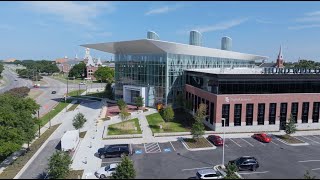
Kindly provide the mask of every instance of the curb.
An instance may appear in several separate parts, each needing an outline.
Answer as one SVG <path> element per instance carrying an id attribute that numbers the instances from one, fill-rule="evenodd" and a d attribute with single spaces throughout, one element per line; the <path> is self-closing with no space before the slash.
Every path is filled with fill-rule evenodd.
<path id="1" fill-rule="evenodd" d="M 277 139 L 277 140 L 287 145 L 292 146 L 304 146 L 309 145 L 311 144 L 304 142 L 306 143 L 300 143 L 290 144 L 285 141 L 278 138 Z M 301 140 L 300 139 L 300 141 L 301 141 Z"/>
<path id="2" fill-rule="evenodd" d="M 13 179 L 19 179 L 20 177 L 30 165 L 42 150 L 48 143 L 50 138 L 51 138 L 58 129 L 62 127 L 61 124 L 59 126 L 48 138 L 37 151 L 29 160 L 18 173 Z"/>

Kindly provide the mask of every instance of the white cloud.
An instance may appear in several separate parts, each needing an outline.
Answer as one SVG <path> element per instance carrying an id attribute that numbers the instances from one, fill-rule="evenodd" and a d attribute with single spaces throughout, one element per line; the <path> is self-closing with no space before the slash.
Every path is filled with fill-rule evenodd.
<path id="1" fill-rule="evenodd" d="M 319 22 L 320 20 L 320 16 L 312 16 L 310 17 L 305 17 L 296 19 L 297 22 Z"/>
<path id="2" fill-rule="evenodd" d="M 168 13 L 168 12 L 176 10 L 181 7 L 183 6 L 181 5 L 175 5 L 177 6 L 168 7 L 170 6 L 165 6 L 157 8 L 152 9 L 146 12 L 145 15 L 149 15 L 160 14 Z"/>
<path id="3" fill-rule="evenodd" d="M 312 24 L 310 25 L 301 25 L 288 27 L 288 29 L 293 30 L 297 30 L 311 28 L 320 27 L 320 24 Z"/>
<path id="4" fill-rule="evenodd" d="M 195 29 L 202 33 L 207 32 L 222 30 L 230 29 L 231 28 L 235 26 L 237 26 L 247 21 L 249 19 L 247 18 L 243 18 L 239 19 L 235 19 L 230 21 L 223 22 L 216 24 L 208 26 L 193 28 Z"/>
<path id="5" fill-rule="evenodd" d="M 48 14 L 60 17 L 62 17 L 65 22 L 72 23 L 87 26 L 91 26 L 93 25 L 92 21 L 102 12 L 111 12 L 115 9 L 114 8 L 110 3 L 111 2 L 88 2 L 82 3 L 84 2 L 60 1 L 32 1 L 28 2 L 24 2 L 25 5 L 32 10 L 39 13 Z"/>
<path id="6" fill-rule="evenodd" d="M 320 11 L 313 11 L 315 12 L 310 12 L 305 14 L 305 15 L 310 16 L 315 16 L 320 15 Z"/>

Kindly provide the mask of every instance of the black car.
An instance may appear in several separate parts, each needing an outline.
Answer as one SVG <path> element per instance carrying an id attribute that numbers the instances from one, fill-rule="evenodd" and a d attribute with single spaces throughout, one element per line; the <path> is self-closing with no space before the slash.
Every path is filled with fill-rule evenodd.
<path id="1" fill-rule="evenodd" d="M 239 170 L 249 170 L 254 171 L 259 168 L 259 164 L 256 158 L 254 157 L 248 156 L 244 156 L 242 157 L 241 157 L 231 161 L 229 161 L 229 163 L 234 164 L 238 167 Z"/>
<path id="2" fill-rule="evenodd" d="M 52 91 L 51 95 L 52 94 L 56 94 L 56 91 Z"/>
<path id="3" fill-rule="evenodd" d="M 108 157 L 123 157 L 123 156 L 131 154 L 131 152 L 129 144 L 119 144 L 115 145 L 109 145 L 102 148 L 98 149 L 98 156 L 102 159 Z"/>

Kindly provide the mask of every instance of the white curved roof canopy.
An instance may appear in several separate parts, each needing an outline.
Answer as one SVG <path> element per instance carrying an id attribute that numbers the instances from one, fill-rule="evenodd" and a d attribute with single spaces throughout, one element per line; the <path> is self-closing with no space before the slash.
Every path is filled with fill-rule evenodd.
<path id="1" fill-rule="evenodd" d="M 215 57 L 222 58 L 226 58 L 244 60 L 260 60 L 267 59 L 269 57 L 250 54 L 236 52 L 204 47 L 178 43 L 157 40 L 149 39 L 143 39 L 139 40 L 125 41 L 104 43 L 92 44 L 85 44 L 81 46 L 98 50 L 105 52 L 116 54 L 116 53 L 137 54 L 157 54 L 166 53 L 179 54 L 201 56 Z"/>

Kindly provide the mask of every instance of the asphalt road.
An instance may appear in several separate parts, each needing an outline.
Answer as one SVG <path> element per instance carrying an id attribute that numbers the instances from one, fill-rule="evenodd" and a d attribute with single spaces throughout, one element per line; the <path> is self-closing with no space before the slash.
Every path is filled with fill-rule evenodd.
<path id="1" fill-rule="evenodd" d="M 7 84 L 1 87 L 0 88 L 0 94 L 4 93 L 4 92 L 9 90 L 13 88 L 19 87 L 26 86 L 30 88 L 32 86 L 32 82 L 29 80 L 23 79 L 18 77 L 18 75 L 14 72 L 10 70 L 5 66 L 5 68 L 3 72 L 2 71 L 2 76 L 8 80 Z"/>
<path id="2" fill-rule="evenodd" d="M 225 154 L 225 165 L 229 160 L 233 160 L 241 156 L 253 156 L 257 158 L 260 165 L 256 172 L 246 171 L 238 172 L 246 179 L 264 179 L 268 178 L 275 179 L 279 178 L 283 179 L 298 178 L 302 178 L 308 169 L 312 175 L 320 179 L 320 160 L 319 156 L 320 140 L 320 136 L 299 136 L 298 138 L 310 144 L 306 146 L 289 146 L 275 139 L 271 143 L 267 144 L 261 143 L 251 138 L 238 138 L 226 139 Z M 133 145 L 134 154 L 131 157 L 134 163 L 138 179 L 162 179 L 194 179 L 197 171 L 204 168 L 209 168 L 215 165 L 222 163 L 222 148 L 218 147 L 214 150 L 190 151 L 184 148 L 181 142 L 176 141 L 169 143 L 159 143 L 156 145 L 144 145 L 146 144 Z M 109 158 L 102 161 L 102 167 L 121 160 L 118 158 Z"/>

